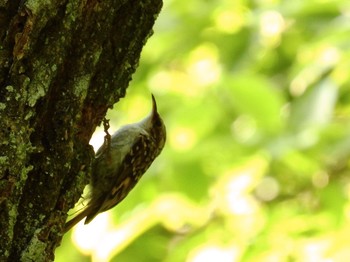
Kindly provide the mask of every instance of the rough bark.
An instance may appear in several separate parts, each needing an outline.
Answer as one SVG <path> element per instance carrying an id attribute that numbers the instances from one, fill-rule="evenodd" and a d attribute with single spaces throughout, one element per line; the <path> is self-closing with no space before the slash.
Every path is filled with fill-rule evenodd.
<path id="1" fill-rule="evenodd" d="M 39 0 L 0 0 L 0 170 L 0 261 L 52 261 L 54 257 L 54 250 L 60 243 L 67 212 L 79 198 L 88 181 L 89 167 L 94 153 L 88 142 L 97 125 L 101 122 L 107 110 L 123 96 L 133 73 L 137 66 L 141 50 L 152 31 L 152 27 L 162 4 L 161 0 L 55 0 L 51 1 Z"/>

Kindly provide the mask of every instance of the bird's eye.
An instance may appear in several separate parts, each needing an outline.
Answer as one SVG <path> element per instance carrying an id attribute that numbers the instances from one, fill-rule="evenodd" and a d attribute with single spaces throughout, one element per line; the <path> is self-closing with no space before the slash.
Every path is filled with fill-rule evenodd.
<path id="1" fill-rule="evenodd" d="M 153 125 L 157 127 L 161 127 L 163 123 L 162 124 L 162 120 L 158 117 L 157 118 L 153 120 Z"/>
<path id="2" fill-rule="evenodd" d="M 157 127 L 161 127 L 163 124 L 161 120 L 159 121 L 157 121 Z"/>

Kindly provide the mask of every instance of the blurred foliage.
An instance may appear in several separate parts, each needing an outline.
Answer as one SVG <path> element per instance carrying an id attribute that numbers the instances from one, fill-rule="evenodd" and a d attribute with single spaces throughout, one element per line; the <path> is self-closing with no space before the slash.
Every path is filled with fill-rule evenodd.
<path id="1" fill-rule="evenodd" d="M 56 261 L 121 261 L 125 262 L 144 261 L 188 262 L 277 261 L 347 261 L 350 256 L 349 243 L 350 221 L 350 121 L 349 62 L 350 52 L 350 2 L 345 0 L 204 0 L 165 0 L 164 7 L 155 27 L 155 33 L 144 48 L 140 65 L 126 96 L 110 113 L 113 128 L 125 123 L 139 120 L 149 112 L 151 104 L 150 91 L 156 96 L 160 112 L 166 123 L 168 134 L 166 148 L 129 196 L 112 211 L 100 215 L 88 226 L 79 225 L 65 237 L 61 247 L 57 249 Z"/>

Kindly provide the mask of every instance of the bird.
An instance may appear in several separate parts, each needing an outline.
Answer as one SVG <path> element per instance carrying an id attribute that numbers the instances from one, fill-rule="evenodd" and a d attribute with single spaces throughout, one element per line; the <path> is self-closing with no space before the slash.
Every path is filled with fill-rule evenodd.
<path id="1" fill-rule="evenodd" d="M 92 163 L 90 183 L 91 191 L 88 197 L 88 202 L 81 212 L 67 222 L 64 227 L 64 233 L 69 231 L 73 227 L 80 221 L 85 218 L 85 224 L 90 223 L 97 215 L 110 209 L 117 205 L 127 196 L 163 149 L 166 139 L 166 128 L 162 119 L 157 110 L 157 106 L 155 98 L 152 93 L 152 109 L 149 115 L 137 123 L 129 124 L 122 127 L 113 134 L 110 139 L 106 139 L 102 146 L 98 150 Z"/>

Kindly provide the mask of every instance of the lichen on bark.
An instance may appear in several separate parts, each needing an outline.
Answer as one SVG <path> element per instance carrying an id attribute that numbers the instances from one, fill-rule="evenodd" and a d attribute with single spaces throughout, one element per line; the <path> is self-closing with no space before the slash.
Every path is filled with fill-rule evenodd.
<path id="1" fill-rule="evenodd" d="M 94 154 L 89 142 L 90 137 L 105 115 L 107 110 L 123 96 L 133 73 L 136 69 L 142 48 L 147 39 L 151 35 L 154 22 L 162 4 L 161 0 L 116 0 L 112 1 L 60 0 L 51 1 L 29 0 L 14 0 L 0 3 L 0 120 L 2 124 L 0 130 L 0 228 L 0 261 L 52 261 L 54 257 L 54 250 L 59 245 L 62 235 L 61 231 L 69 209 L 74 206 L 88 180 L 89 167 Z"/>

